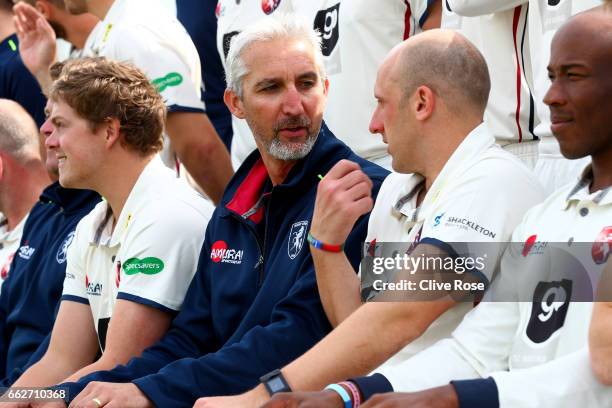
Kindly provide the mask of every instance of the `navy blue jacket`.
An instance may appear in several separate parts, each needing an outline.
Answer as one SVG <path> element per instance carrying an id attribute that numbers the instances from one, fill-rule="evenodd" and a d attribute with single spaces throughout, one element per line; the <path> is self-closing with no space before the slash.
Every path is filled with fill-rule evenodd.
<path id="1" fill-rule="evenodd" d="M 310 227 L 319 175 L 325 175 L 341 158 L 357 162 L 373 181 L 373 195 L 377 194 L 387 171 L 358 157 L 324 126 L 311 153 L 294 166 L 283 183 L 272 188 L 268 175 L 257 151 L 250 155 L 232 179 L 208 226 L 196 274 L 188 291 L 182 309 L 161 341 L 124 366 L 119 366 L 110 371 L 93 373 L 75 383 L 61 384 L 68 387 L 72 399 L 91 381 L 125 382 L 132 381 L 160 408 L 191 407 L 198 397 L 236 394 L 254 387 L 261 375 L 285 365 L 301 355 L 332 330 L 319 300 L 313 263 L 305 237 Z M 358 268 L 362 244 L 366 236 L 368 216 L 364 216 L 357 223 L 346 243 L 345 251 L 354 268 Z M 264 191 L 264 206 L 257 208 L 256 203 Z"/>
<path id="2" fill-rule="evenodd" d="M 57 307 L 61 296 L 65 274 L 67 244 L 71 242 L 77 224 L 100 200 L 99 194 L 86 190 L 63 189 L 57 182 L 46 188 L 33 208 L 25 225 L 22 239 L 11 266 L 9 275 L 3 285 L 0 297 L 0 365 L 1 379 L 10 375 L 10 381 L 5 378 L 4 387 L 15 381 L 15 372 L 20 372 L 25 369 L 30 358 L 52 330 Z"/>
<path id="3" fill-rule="evenodd" d="M 40 128 L 45 119 L 44 110 L 46 100 L 36 80 L 24 65 L 20 57 L 18 50 L 18 37 L 14 34 L 0 42 L 0 98 L 9 99 L 18 102 L 34 119 Z"/>

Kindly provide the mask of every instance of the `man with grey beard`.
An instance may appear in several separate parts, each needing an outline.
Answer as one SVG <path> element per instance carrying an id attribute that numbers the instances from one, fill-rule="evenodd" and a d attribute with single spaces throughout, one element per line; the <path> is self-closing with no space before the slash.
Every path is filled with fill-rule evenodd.
<path id="1" fill-rule="evenodd" d="M 183 307 L 162 339 L 126 365 L 88 375 L 75 382 L 61 384 L 56 388 L 66 390 L 73 407 L 177 407 L 192 406 L 198 397 L 244 392 L 257 384 L 261 376 L 301 355 L 327 334 L 331 328 L 319 299 L 312 257 L 305 241 L 311 222 L 320 177 L 325 176 L 336 163 L 344 159 L 346 174 L 358 173 L 359 167 L 371 180 L 345 180 L 354 203 L 352 210 L 361 215 L 342 246 L 320 242 L 323 249 L 345 253 L 353 268 L 357 267 L 367 227 L 368 213 L 387 171 L 359 157 L 332 135 L 322 121 L 328 86 L 323 66 L 319 37 L 309 24 L 292 16 L 280 16 L 256 24 L 235 37 L 228 56 L 228 86 L 224 100 L 233 114 L 247 120 L 259 149 L 248 157 L 230 182 L 208 225 L 197 271 L 186 296 Z M 309 243 L 317 239 L 309 235 Z"/>

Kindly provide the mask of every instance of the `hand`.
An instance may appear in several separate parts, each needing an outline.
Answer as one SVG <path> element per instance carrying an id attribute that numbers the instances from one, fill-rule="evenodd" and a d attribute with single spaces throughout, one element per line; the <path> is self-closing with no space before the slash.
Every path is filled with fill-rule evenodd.
<path id="1" fill-rule="evenodd" d="M 268 395 L 265 390 L 261 390 L 260 387 L 256 387 L 256 388 L 246 393 L 234 396 L 206 397 L 198 399 L 192 408 L 258 408 L 268 399 Z"/>
<path id="2" fill-rule="evenodd" d="M 364 404 L 362 404 L 362 408 L 401 408 L 405 407 L 416 408 L 458 408 L 459 404 L 457 396 L 453 386 L 451 384 L 444 386 L 413 393 L 388 393 L 375 395 Z"/>
<path id="3" fill-rule="evenodd" d="M 70 408 L 100 408 L 100 405 L 95 402 L 94 398 L 100 402 L 102 407 L 109 408 L 152 408 L 153 406 L 151 402 L 140 390 L 137 386 L 132 383 L 115 383 L 91 382 L 86 387 L 70 404 Z"/>
<path id="4" fill-rule="evenodd" d="M 283 393 L 275 394 L 269 402 L 262 406 L 262 408 L 342 408 L 344 405 L 342 399 L 336 392 L 329 390 L 316 392 L 303 392 Z"/>
<path id="5" fill-rule="evenodd" d="M 38 76 L 47 72 L 49 68 L 55 60 L 56 52 L 56 37 L 54 31 L 43 15 L 30 5 L 24 2 L 19 2 L 13 7 L 14 15 L 14 21 L 19 42 L 19 52 L 24 64 L 33 75 Z"/>
<path id="6" fill-rule="evenodd" d="M 347 160 L 341 160 L 331 169 L 319 183 L 317 193 L 311 229 L 312 235 L 317 239 L 325 243 L 338 245 L 344 243 L 358 218 L 372 210 L 373 202 L 371 195 L 372 183 L 368 176 L 362 172 L 358 164 Z"/>

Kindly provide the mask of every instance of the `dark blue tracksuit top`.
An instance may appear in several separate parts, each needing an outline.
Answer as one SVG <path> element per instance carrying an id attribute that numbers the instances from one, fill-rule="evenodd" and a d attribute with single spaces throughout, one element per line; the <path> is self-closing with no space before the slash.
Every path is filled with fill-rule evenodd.
<path id="1" fill-rule="evenodd" d="M 0 371 L 4 380 L 2 386 L 9 386 L 26 367 L 34 363 L 30 359 L 34 353 L 36 362 L 45 352 L 35 353 L 41 344 L 46 350 L 45 338 L 50 334 L 61 295 L 65 274 L 67 245 L 71 242 L 77 224 L 100 200 L 100 196 L 92 191 L 68 189 L 63 188 L 56 182 L 46 188 L 33 208 L 26 223 L 20 244 L 10 268 L 10 273 L 3 285 L 0 297 Z"/>
<path id="2" fill-rule="evenodd" d="M 341 158 L 357 162 L 373 181 L 373 195 L 377 194 L 387 171 L 360 158 L 323 126 L 311 153 L 295 165 L 283 183 L 272 188 L 258 151 L 250 155 L 229 183 L 220 206 L 216 209 L 208 226 L 196 274 L 186 295 L 182 310 L 174 320 L 168 333 L 155 345 L 145 350 L 142 356 L 112 370 L 89 374 L 77 383 L 68 383 L 70 398 L 74 398 L 90 381 L 125 382 L 133 381 L 158 408 L 191 407 L 198 397 L 241 393 L 254 387 L 261 375 L 285 365 L 304 353 L 331 330 L 318 296 L 313 263 L 305 237 L 310 227 L 319 175 L 325 175 Z M 346 243 L 345 251 L 354 268 L 358 267 L 362 244 L 366 236 L 368 217 L 364 216 L 357 223 Z M 256 204 L 264 192 L 261 207 Z"/>

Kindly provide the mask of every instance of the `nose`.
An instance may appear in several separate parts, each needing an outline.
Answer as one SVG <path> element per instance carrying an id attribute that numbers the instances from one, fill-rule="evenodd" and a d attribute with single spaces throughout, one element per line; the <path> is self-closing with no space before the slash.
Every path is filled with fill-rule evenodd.
<path id="1" fill-rule="evenodd" d="M 288 116 L 296 116 L 300 115 L 304 113 L 303 96 L 295 86 L 289 86 L 286 91 L 284 95 L 282 107 L 283 113 Z"/>
<path id="2" fill-rule="evenodd" d="M 45 141 L 45 145 L 47 149 L 56 149 L 59 145 L 59 141 L 57 136 L 54 131 L 55 130 L 49 118 L 47 118 L 41 127 L 40 131 L 43 136 Z"/>
<path id="3" fill-rule="evenodd" d="M 375 110 L 372 115 L 369 125 L 369 131 L 373 134 L 384 134 L 384 127 L 379 107 L 377 106 Z"/>
<path id="4" fill-rule="evenodd" d="M 558 105 L 563 105 L 566 101 L 566 100 L 563 88 L 559 80 L 552 80 L 550 87 L 545 95 L 543 100 L 545 104 L 549 106 Z"/>

